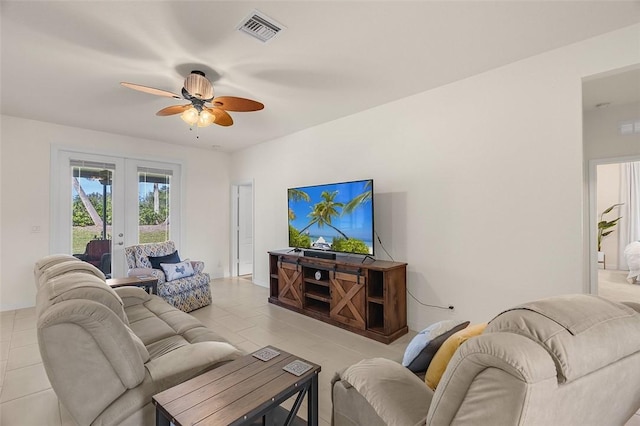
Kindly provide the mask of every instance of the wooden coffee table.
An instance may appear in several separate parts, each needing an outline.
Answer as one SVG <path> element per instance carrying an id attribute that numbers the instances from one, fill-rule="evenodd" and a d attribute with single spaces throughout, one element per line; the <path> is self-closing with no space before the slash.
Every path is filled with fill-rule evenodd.
<path id="1" fill-rule="evenodd" d="M 288 425 L 300 420 L 296 415 L 306 393 L 308 411 L 307 415 L 308 425 L 318 426 L 318 375 L 321 370 L 320 366 L 276 348 L 268 346 L 281 354 L 268 361 L 262 361 L 250 354 L 212 370 L 158 394 L 153 397 L 153 402 L 156 407 L 156 426 L 168 426 L 172 422 L 175 426 L 190 425 L 248 425 L 261 418 L 263 424 L 272 424 L 282 403 L 297 393 L 297 399 L 283 424 Z M 284 367 L 297 359 L 311 365 L 311 369 L 298 376 L 283 370 Z"/>
<path id="2" fill-rule="evenodd" d="M 144 277 L 137 277 L 133 277 L 115 278 L 107 279 L 106 283 L 113 288 L 116 288 L 124 286 L 135 286 L 140 287 L 144 289 L 148 292 L 156 295 L 158 294 L 157 287 L 158 279 L 152 276 Z"/>

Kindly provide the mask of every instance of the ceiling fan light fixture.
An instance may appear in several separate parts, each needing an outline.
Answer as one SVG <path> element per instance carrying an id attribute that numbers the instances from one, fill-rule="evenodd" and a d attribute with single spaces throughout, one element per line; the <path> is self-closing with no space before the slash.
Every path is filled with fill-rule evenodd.
<path id="1" fill-rule="evenodd" d="M 199 99 L 209 99 L 213 98 L 213 88 L 210 82 L 201 71 L 192 71 L 190 75 L 185 79 L 184 83 L 184 87 L 190 95 Z"/>
<path id="2" fill-rule="evenodd" d="M 258 111 L 264 108 L 263 104 L 254 100 L 231 96 L 222 96 L 214 98 L 214 92 L 212 84 L 202 71 L 193 70 L 184 82 L 184 86 L 181 91 L 182 98 L 190 103 L 183 105 L 174 105 L 163 108 L 156 112 L 156 116 L 168 116 L 179 115 L 184 122 L 190 125 L 191 131 L 194 126 L 201 127 L 207 127 L 213 124 L 225 127 L 233 125 L 233 120 L 227 111 L 243 112 Z M 137 84 L 123 82 L 121 86 L 155 95 L 180 98 L 180 96 L 167 91 Z"/>
<path id="3" fill-rule="evenodd" d="M 199 116 L 198 123 L 198 127 L 207 127 L 214 123 L 216 116 L 205 109 L 203 109 L 200 114 Z"/>
<path id="4" fill-rule="evenodd" d="M 198 123 L 200 117 L 198 111 L 193 106 L 185 111 L 180 115 L 180 118 L 187 123 L 192 126 Z"/>

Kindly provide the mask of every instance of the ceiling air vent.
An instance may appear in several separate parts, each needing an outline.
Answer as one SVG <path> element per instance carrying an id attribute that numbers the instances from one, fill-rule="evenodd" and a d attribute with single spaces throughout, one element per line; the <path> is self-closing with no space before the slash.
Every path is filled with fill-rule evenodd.
<path id="1" fill-rule="evenodd" d="M 248 34 L 257 39 L 263 42 L 267 42 L 272 39 L 278 34 L 287 28 L 257 10 L 253 10 L 247 17 L 242 20 L 237 29 Z"/>

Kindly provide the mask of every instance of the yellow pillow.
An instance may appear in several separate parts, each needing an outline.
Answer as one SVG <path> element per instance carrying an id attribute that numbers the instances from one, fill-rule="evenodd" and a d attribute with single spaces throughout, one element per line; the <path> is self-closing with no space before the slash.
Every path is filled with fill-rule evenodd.
<path id="1" fill-rule="evenodd" d="M 425 378 L 425 383 L 433 390 L 435 390 L 445 371 L 450 360 L 459 346 L 470 338 L 481 334 L 487 326 L 487 322 L 470 326 L 451 335 L 442 345 L 436 353 L 431 362 L 427 370 Z"/>

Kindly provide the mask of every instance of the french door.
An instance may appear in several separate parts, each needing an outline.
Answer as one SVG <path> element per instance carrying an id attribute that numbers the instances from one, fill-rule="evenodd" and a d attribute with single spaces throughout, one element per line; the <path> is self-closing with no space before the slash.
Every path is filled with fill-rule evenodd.
<path id="1" fill-rule="evenodd" d="M 56 149 L 52 154 L 52 172 L 51 203 L 52 213 L 51 252 L 76 254 L 115 277 L 125 276 L 128 269 L 124 258 L 124 247 L 140 243 L 159 242 L 171 239 L 180 245 L 180 184 L 181 166 L 176 164 Z M 104 252 L 111 254 L 107 256 L 99 258 Z"/>

